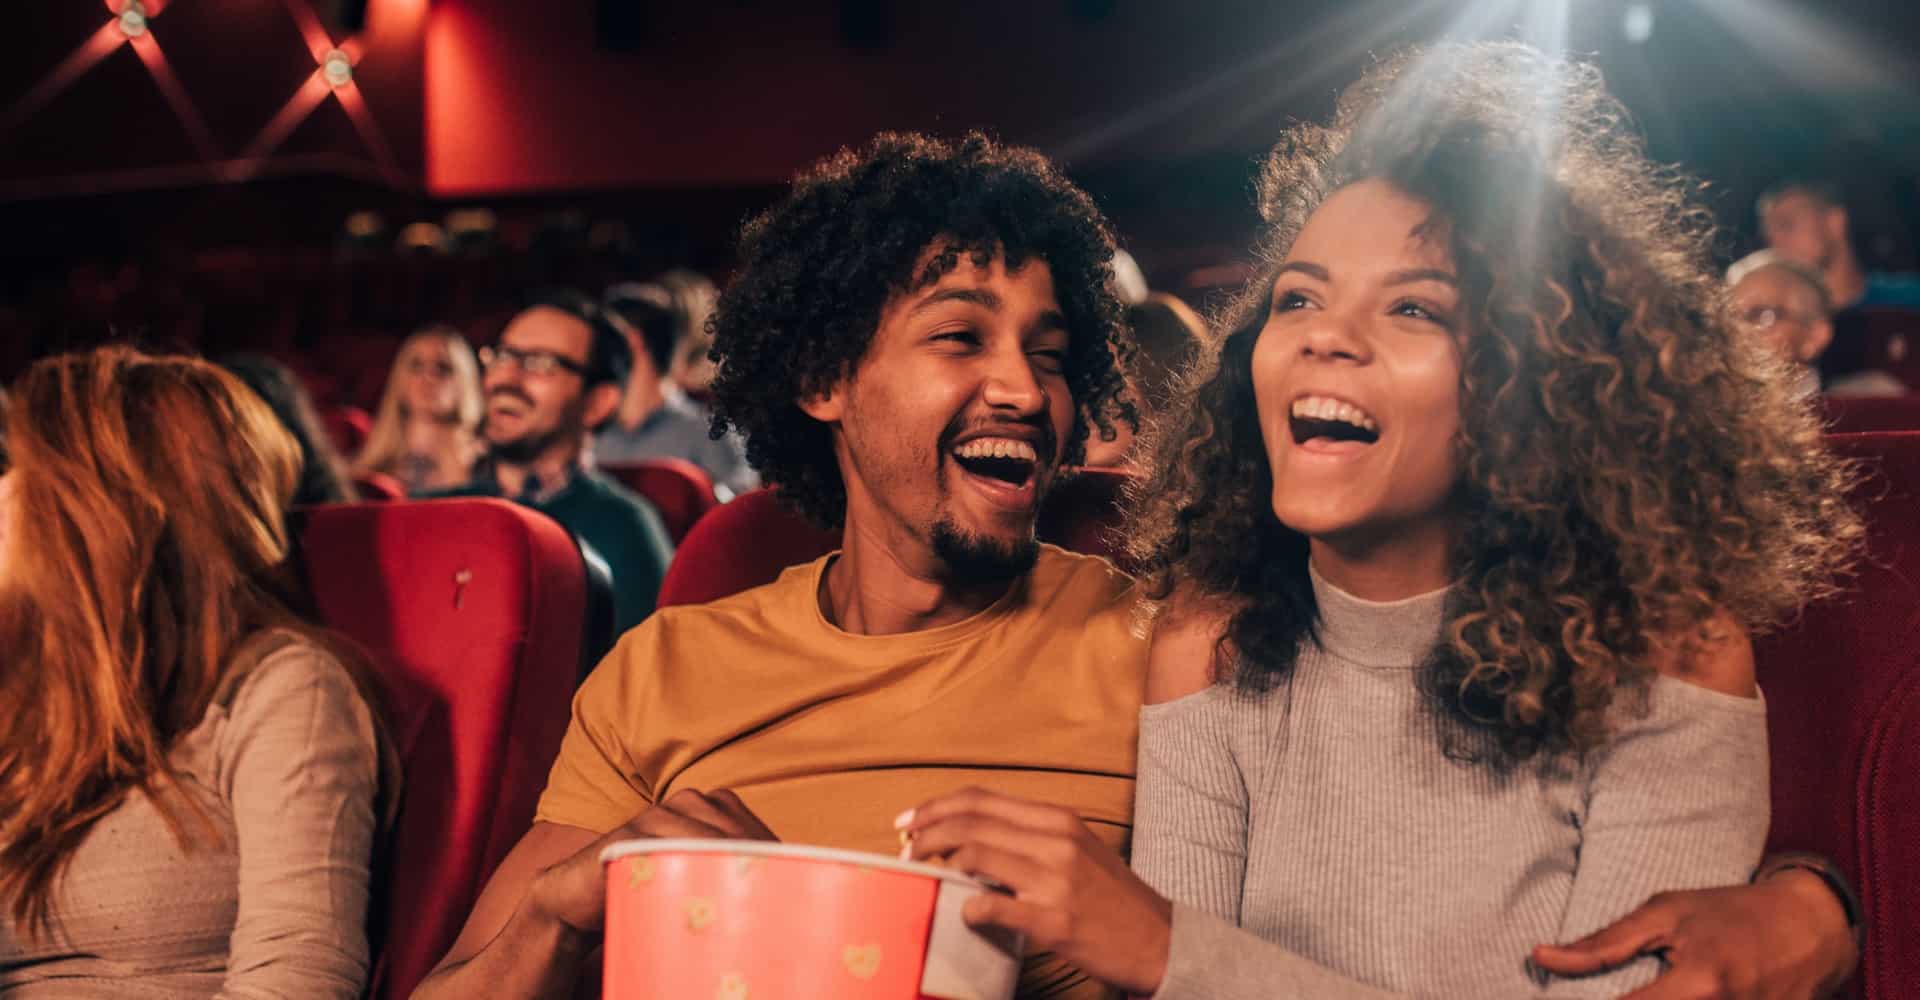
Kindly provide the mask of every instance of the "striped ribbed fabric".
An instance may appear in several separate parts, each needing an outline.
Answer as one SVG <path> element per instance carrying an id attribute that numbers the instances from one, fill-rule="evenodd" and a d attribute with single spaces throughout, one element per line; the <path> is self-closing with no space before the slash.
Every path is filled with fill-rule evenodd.
<path id="1" fill-rule="evenodd" d="M 1653 957 L 1601 976 L 1572 981 L 1545 977 L 1527 961 L 1533 945 L 1574 939 L 1610 924 L 1658 891 L 1744 883 L 1760 858 L 1769 816 L 1764 704 L 1663 678 L 1653 682 L 1642 713 L 1622 710 L 1611 743 L 1582 761 L 1558 759 L 1503 770 L 1446 754 L 1438 718 L 1417 689 L 1415 668 L 1439 636 L 1445 591 L 1392 603 L 1363 602 L 1315 577 L 1321 635 L 1282 685 L 1257 697 L 1220 686 L 1142 711 L 1133 852 L 1135 870 L 1176 903 L 1172 956 L 1159 998 L 1184 998 L 1614 996 L 1650 981 L 1660 970 Z"/>

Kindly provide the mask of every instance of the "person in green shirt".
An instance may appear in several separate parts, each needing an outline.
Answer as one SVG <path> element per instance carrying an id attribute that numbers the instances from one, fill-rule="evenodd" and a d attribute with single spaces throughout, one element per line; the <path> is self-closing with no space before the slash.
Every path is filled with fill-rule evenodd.
<path id="1" fill-rule="evenodd" d="M 673 547 L 658 511 L 646 500 L 583 465 L 588 437 L 614 416 L 632 368 L 631 348 L 594 303 L 583 295 L 561 291 L 540 294 L 507 324 L 497 344 L 479 351 L 486 399 L 483 435 L 487 450 L 469 484 L 433 496 L 488 496 L 508 499 L 547 514 L 566 528 L 595 556 L 604 561 L 613 581 L 617 630 L 624 633 L 652 612 Z"/>

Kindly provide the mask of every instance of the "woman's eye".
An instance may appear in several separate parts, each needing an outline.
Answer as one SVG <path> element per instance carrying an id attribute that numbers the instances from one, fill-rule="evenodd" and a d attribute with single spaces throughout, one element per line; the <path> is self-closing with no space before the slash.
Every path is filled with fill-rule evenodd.
<path id="1" fill-rule="evenodd" d="M 1422 320 L 1442 326 L 1449 326 L 1448 319 L 1436 311 L 1418 303 L 1409 301 L 1397 304 L 1392 310 L 1392 314 Z"/>
<path id="2" fill-rule="evenodd" d="M 1273 310 L 1277 312 L 1291 311 L 1307 307 L 1312 303 L 1302 294 L 1298 292 L 1287 292 L 1277 296 Z"/>

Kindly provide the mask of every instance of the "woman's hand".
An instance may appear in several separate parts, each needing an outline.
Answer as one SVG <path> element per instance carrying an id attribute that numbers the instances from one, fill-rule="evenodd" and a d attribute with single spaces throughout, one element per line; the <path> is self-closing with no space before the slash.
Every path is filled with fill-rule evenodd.
<path id="1" fill-rule="evenodd" d="M 910 860 L 936 861 L 1006 887 L 1013 894 L 983 893 L 969 900 L 962 914 L 970 925 L 1000 927 L 1023 934 L 1033 948 L 1053 952 L 1092 976 L 1131 994 L 1151 995 L 1164 979 L 1170 940 L 1172 905 L 1132 873 L 1117 853 L 1096 838 L 1074 812 L 974 788 L 939 798 L 901 815 L 895 824 L 911 838 L 902 856 Z"/>

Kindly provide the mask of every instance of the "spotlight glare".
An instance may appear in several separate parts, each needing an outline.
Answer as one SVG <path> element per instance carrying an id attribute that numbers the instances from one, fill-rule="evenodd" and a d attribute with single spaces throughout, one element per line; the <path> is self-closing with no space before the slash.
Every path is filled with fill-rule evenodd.
<path id="1" fill-rule="evenodd" d="M 333 49 L 326 54 L 321 64 L 323 76 L 330 86 L 336 88 L 343 87 L 352 82 L 353 70 L 351 61 L 347 54 L 339 49 Z"/>
<path id="2" fill-rule="evenodd" d="M 130 0 L 115 21 L 122 34 L 129 38 L 136 38 L 145 34 L 148 28 L 147 13 L 140 0 Z"/>
<path id="3" fill-rule="evenodd" d="M 1624 13 L 1622 26 L 1623 34 L 1628 41 L 1637 44 L 1643 44 L 1650 39 L 1654 26 L 1654 12 L 1649 3 L 1637 2 L 1627 6 Z"/>

